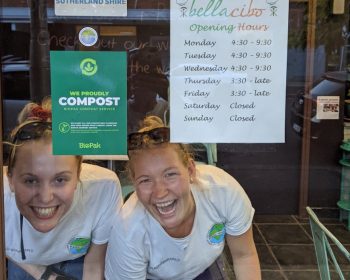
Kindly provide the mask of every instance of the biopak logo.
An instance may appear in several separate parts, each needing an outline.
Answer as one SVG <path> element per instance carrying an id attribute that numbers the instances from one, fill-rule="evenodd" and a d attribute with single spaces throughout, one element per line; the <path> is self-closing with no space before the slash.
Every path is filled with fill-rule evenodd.
<path id="1" fill-rule="evenodd" d="M 91 58 L 86 58 L 82 60 L 80 64 L 80 68 L 82 72 L 83 75 L 90 76 L 92 76 L 97 73 L 98 67 L 96 62 L 97 61 Z"/>

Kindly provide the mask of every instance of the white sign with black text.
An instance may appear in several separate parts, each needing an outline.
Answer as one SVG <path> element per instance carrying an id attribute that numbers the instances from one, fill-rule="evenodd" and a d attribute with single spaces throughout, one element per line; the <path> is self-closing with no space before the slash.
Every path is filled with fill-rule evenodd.
<path id="1" fill-rule="evenodd" d="M 281 143 L 285 141 L 285 116 L 288 16 L 288 1 L 275 0 L 171 0 L 170 95 L 170 114 L 171 142 L 240 143 Z"/>
<path id="2" fill-rule="evenodd" d="M 317 96 L 316 117 L 316 119 L 320 120 L 323 119 L 339 119 L 340 100 L 340 96 Z"/>
<path id="3" fill-rule="evenodd" d="M 127 0 L 55 0 L 54 4 L 55 16 L 80 16 L 103 17 L 116 16 L 127 17 Z"/>

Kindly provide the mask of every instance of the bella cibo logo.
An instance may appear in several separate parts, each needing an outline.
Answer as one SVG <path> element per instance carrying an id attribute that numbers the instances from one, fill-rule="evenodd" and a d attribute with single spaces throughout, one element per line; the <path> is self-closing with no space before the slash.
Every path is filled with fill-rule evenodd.
<path id="1" fill-rule="evenodd" d="M 180 6 L 181 14 L 182 17 L 185 17 L 187 9 L 187 7 L 185 5 L 187 4 L 188 0 L 176 0 L 176 3 Z"/>
<path id="2" fill-rule="evenodd" d="M 61 122 L 59 125 L 59 130 L 61 133 L 65 133 L 69 132 L 70 128 L 70 125 L 66 122 Z"/>
<path id="3" fill-rule="evenodd" d="M 90 76 L 94 75 L 97 71 L 98 69 L 98 67 L 96 62 L 97 61 L 91 58 L 87 58 L 83 60 L 82 60 L 80 64 L 80 68 L 82 72 L 83 75 Z"/>
<path id="4" fill-rule="evenodd" d="M 223 242 L 224 240 L 226 231 L 225 230 L 225 225 L 222 223 L 217 223 L 219 224 L 214 224 L 211 228 L 208 233 L 208 242 L 211 244 L 219 244 Z"/>
<path id="5" fill-rule="evenodd" d="M 276 4 L 279 1 L 277 0 L 266 0 L 266 3 L 270 6 L 271 16 L 277 16 L 277 12 L 278 8 Z"/>

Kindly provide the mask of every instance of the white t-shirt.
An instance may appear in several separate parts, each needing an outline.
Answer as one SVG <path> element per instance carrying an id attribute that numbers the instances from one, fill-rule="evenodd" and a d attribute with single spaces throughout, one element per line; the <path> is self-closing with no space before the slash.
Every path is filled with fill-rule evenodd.
<path id="1" fill-rule="evenodd" d="M 130 279 L 142 279 L 183 280 L 195 278 L 213 263 L 223 251 L 225 239 L 225 234 L 236 236 L 244 233 L 251 227 L 254 212 L 249 199 L 243 189 L 236 180 L 223 170 L 213 166 L 205 165 L 198 165 L 197 170 L 199 184 L 192 185 L 191 189 L 196 205 L 196 211 L 194 223 L 191 234 L 184 238 L 179 239 L 170 237 L 161 226 L 148 212 L 138 200 L 136 194 L 132 195 L 123 207 L 118 222 L 112 231 L 107 250 L 105 276 L 107 280 Z"/>
<path id="2" fill-rule="evenodd" d="M 16 205 L 15 197 L 14 193 L 10 190 L 7 178 L 8 177 L 4 176 L 5 227 L 5 233 L 6 255 L 15 261 L 21 263 L 48 265 L 77 258 L 85 255 L 91 242 L 95 244 L 104 244 L 108 242 L 111 228 L 115 223 L 117 214 L 121 208 L 122 200 L 121 189 L 119 179 L 113 171 L 94 165 L 83 163 L 80 178 L 81 182 L 78 185 L 74 195 L 74 199 L 71 207 L 55 228 L 46 233 L 42 233 L 35 230 L 29 222 L 23 217 L 23 240 L 26 259 L 22 260 L 21 256 L 20 213 Z"/>

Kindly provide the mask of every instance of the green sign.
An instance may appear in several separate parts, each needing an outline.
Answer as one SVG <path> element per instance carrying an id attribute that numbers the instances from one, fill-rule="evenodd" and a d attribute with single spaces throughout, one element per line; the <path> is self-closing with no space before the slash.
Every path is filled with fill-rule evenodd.
<path id="1" fill-rule="evenodd" d="M 127 119 L 126 98 L 127 86 L 126 82 L 127 76 L 127 60 L 125 52 L 52 51 L 50 55 L 51 67 L 51 89 L 53 116 L 53 154 L 58 155 L 127 155 Z"/>

